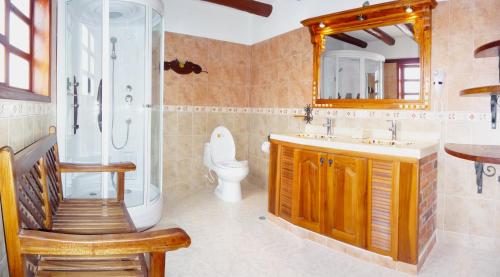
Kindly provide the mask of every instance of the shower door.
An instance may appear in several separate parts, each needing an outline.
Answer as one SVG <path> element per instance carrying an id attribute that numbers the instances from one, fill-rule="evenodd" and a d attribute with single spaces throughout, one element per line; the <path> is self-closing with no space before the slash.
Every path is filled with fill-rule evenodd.
<path id="1" fill-rule="evenodd" d="M 161 215 L 162 151 L 162 101 L 163 19 L 161 14 L 151 6 L 154 1 L 100 0 L 59 0 L 59 5 L 65 9 L 58 16 L 59 34 L 66 39 L 58 41 L 58 60 L 65 63 L 58 68 L 58 136 L 62 161 L 80 163 L 106 163 L 129 161 L 136 165 L 136 170 L 125 174 L 125 202 L 134 221 L 139 228 L 142 224 L 150 226 L 158 221 Z M 117 176 L 109 173 L 85 174 L 63 174 L 64 193 L 67 198 L 111 198 L 116 196 Z M 147 215 L 147 222 L 140 222 Z M 154 213 L 147 209 L 155 209 Z"/>
<path id="2" fill-rule="evenodd" d="M 59 132 L 63 131 L 64 139 L 60 141 L 66 162 L 85 163 L 100 163 L 102 159 L 102 134 L 99 128 L 98 118 L 103 106 L 98 103 L 99 89 L 102 71 L 101 63 L 102 51 L 102 22 L 101 17 L 95 17 L 88 13 L 79 13 L 83 8 L 92 4 L 87 0 L 74 0 L 65 2 L 65 53 L 64 92 L 66 97 L 61 97 L 57 100 L 59 105 L 64 105 L 64 126 L 59 125 Z M 65 197 L 83 198 L 100 196 L 103 177 L 100 173 L 73 173 L 64 175 L 65 189 Z M 94 3 L 91 7 L 95 13 L 102 14 L 102 6 Z"/>
<path id="3" fill-rule="evenodd" d="M 146 166 L 145 162 L 151 154 L 147 149 L 146 139 L 148 138 L 149 124 L 146 114 L 150 93 L 149 82 L 145 81 L 149 72 L 146 61 L 149 56 L 146 9 L 145 5 L 126 1 L 109 1 L 109 31 L 110 53 L 106 57 L 109 62 L 109 86 L 110 108 L 107 109 L 110 126 L 107 146 L 110 162 L 130 161 L 136 165 L 136 170 L 126 174 L 126 185 L 125 202 L 129 208 L 145 204 L 144 195 L 144 185 L 148 177 L 145 173 Z M 117 183 L 116 176 L 113 176 L 110 187 L 115 188 Z"/>

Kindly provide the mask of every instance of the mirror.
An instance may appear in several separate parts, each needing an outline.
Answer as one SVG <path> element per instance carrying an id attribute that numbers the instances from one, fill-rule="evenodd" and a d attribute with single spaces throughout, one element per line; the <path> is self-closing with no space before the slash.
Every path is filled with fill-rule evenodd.
<path id="1" fill-rule="evenodd" d="M 418 100 L 420 96 L 420 74 L 419 47 L 414 37 L 413 24 L 400 24 L 330 35 L 326 37 L 326 46 L 321 55 L 320 82 L 320 99 L 397 99 Z"/>
<path id="2" fill-rule="evenodd" d="M 313 107 L 330 108 L 417 109 L 430 109 L 430 64 L 431 10 L 436 4 L 434 0 L 412 0 L 404 3 L 400 1 L 390 2 L 332 14 L 306 20 L 301 22 L 310 29 L 314 52 L 313 90 L 312 97 Z"/>

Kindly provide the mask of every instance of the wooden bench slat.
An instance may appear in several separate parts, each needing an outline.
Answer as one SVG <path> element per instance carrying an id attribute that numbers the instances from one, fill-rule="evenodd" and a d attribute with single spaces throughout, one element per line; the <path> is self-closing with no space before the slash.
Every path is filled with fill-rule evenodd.
<path id="1" fill-rule="evenodd" d="M 138 260 L 140 259 L 139 255 L 113 255 L 91 256 L 59 256 L 45 255 L 40 257 L 40 260 L 49 260 L 54 261 L 69 260 L 78 261 L 82 260 L 83 261 L 112 260 Z"/>
<path id="2" fill-rule="evenodd" d="M 40 271 L 78 271 L 91 269 L 96 271 L 115 270 L 141 270 L 141 264 L 139 260 L 124 260 L 126 261 L 118 260 L 60 260 L 56 261 L 52 260 L 43 260 L 39 261 L 37 269 Z"/>
<path id="3" fill-rule="evenodd" d="M 126 271 L 91 271 L 69 272 L 46 271 L 38 272 L 35 276 L 44 277 L 90 277 L 88 276 L 95 277 L 131 277 L 146 276 L 144 273 L 138 270 L 130 270 Z"/>

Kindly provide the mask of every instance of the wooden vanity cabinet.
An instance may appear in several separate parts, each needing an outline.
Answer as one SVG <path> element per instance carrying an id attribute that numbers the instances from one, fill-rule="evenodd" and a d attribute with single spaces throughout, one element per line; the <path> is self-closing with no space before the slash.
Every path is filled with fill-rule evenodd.
<path id="1" fill-rule="evenodd" d="M 269 178 L 269 212 L 293 224 L 340 241 L 391 257 L 395 260 L 411 264 L 417 264 L 420 254 L 432 248 L 435 225 L 437 170 L 437 157 L 435 153 L 420 159 L 388 156 L 308 146 L 272 140 L 270 151 Z"/>

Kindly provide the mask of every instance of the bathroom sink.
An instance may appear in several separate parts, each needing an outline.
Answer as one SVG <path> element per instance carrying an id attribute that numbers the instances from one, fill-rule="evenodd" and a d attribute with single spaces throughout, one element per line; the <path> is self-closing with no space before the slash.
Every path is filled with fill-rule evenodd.
<path id="1" fill-rule="evenodd" d="M 321 134 L 316 134 L 304 133 L 300 133 L 296 135 L 296 136 L 300 138 L 309 138 L 316 139 L 331 140 L 335 139 L 335 136 L 331 135 Z"/>
<path id="2" fill-rule="evenodd" d="M 381 145 L 392 145 L 399 146 L 410 145 L 414 144 L 414 142 L 408 141 L 388 140 L 386 139 L 380 139 L 368 138 L 362 140 L 362 143 L 366 144 Z"/>

